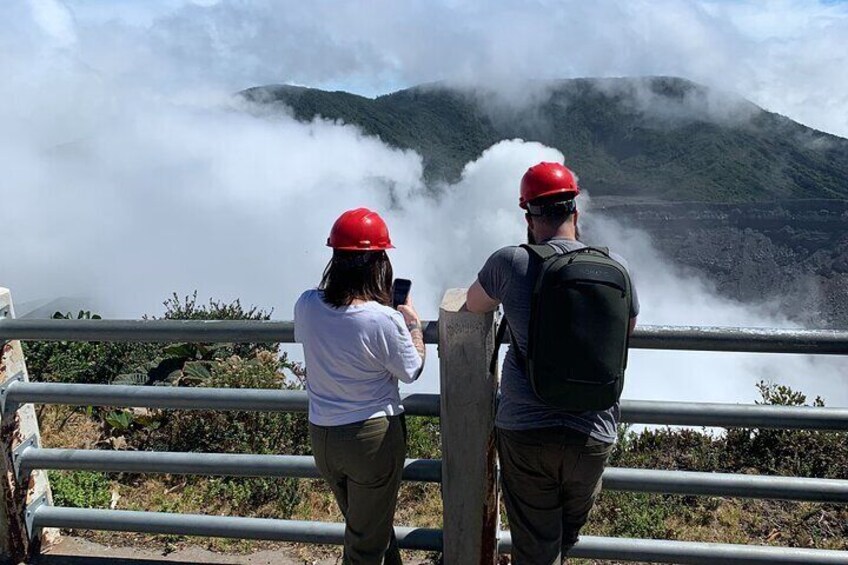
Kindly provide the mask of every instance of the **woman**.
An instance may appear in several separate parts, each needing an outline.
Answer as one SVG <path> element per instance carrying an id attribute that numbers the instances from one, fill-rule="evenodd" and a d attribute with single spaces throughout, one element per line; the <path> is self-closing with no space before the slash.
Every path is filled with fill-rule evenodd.
<path id="1" fill-rule="evenodd" d="M 424 363 L 425 351 L 420 320 L 410 301 L 394 310 L 391 306 L 393 273 L 386 249 L 393 248 L 386 224 L 377 213 L 363 207 L 343 213 L 334 224 L 327 245 L 333 248 L 333 256 L 325 271 L 319 287 L 303 293 L 295 305 L 295 340 L 303 344 L 306 364 L 311 444 L 319 471 L 330 486 L 346 521 L 344 544 L 344 563 L 354 565 L 393 565 L 402 563 L 393 530 L 393 521 L 406 451 L 405 428 L 397 381 L 414 382 L 420 374 Z"/>

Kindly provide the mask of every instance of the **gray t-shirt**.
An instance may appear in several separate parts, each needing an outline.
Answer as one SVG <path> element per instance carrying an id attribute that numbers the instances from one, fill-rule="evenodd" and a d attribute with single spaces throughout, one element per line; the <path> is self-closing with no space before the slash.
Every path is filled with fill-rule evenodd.
<path id="1" fill-rule="evenodd" d="M 533 391 L 523 365 L 518 362 L 511 345 L 504 362 L 500 387 L 500 399 L 496 419 L 496 427 L 509 430 L 524 430 L 557 427 L 566 427 L 589 435 L 597 440 L 612 443 L 616 438 L 616 427 L 620 413 L 618 403 L 608 410 L 571 413 L 547 404 L 537 397 Z M 526 356 L 530 308 L 533 286 L 537 278 L 539 262 L 531 262 L 527 250 L 519 246 L 509 246 L 499 250 L 491 256 L 478 274 L 478 279 L 482 287 L 489 296 L 501 302 L 511 331 L 520 350 Z M 579 241 L 564 239 L 553 239 L 543 243 L 551 243 L 566 253 L 586 246 Z M 632 295 L 631 318 L 639 314 L 639 303 L 634 287 Z M 618 254 L 612 253 L 612 257 L 627 268 L 627 263 Z"/>

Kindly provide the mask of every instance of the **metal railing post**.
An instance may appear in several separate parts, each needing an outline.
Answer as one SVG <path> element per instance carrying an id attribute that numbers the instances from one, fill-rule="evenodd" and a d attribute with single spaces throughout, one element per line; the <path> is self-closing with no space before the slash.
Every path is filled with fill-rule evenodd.
<path id="1" fill-rule="evenodd" d="M 439 344 L 441 400 L 443 530 L 444 534 L 443 561 L 446 565 L 494 564 L 497 559 L 497 543 L 498 515 L 495 447 L 493 430 L 497 377 L 489 373 L 489 362 L 494 346 L 493 314 L 472 314 L 465 309 L 466 289 L 449 289 L 444 296 L 439 312 Z"/>
<path id="2" fill-rule="evenodd" d="M 31 476 L 18 478 L 16 471 L 16 449 L 25 442 L 38 443 L 40 439 L 35 410 L 32 404 L 19 405 L 2 402 L 4 408 L 0 422 L 0 491 L 0 556 L 15 563 L 22 561 L 39 546 L 39 538 L 31 538 L 27 529 L 26 515 L 28 504 L 46 496 L 49 502 L 51 498 L 46 472 L 38 471 Z M 4 400 L 8 387 L 14 382 L 28 382 L 28 376 L 20 341 L 0 342 L 0 395 Z M 0 318 L 14 318 L 14 310 L 9 289 L 0 288 Z M 50 536 L 56 535 L 57 531 L 50 531 Z"/>

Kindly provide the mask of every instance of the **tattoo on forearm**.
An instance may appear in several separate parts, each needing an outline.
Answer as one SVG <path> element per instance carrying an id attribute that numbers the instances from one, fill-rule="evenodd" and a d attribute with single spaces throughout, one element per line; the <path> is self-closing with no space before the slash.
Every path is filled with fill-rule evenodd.
<path id="1" fill-rule="evenodd" d="M 423 330 L 420 322 L 417 321 L 406 325 L 411 335 L 414 345 L 422 360 L 423 361 L 426 355 L 426 350 L 423 337 Z"/>

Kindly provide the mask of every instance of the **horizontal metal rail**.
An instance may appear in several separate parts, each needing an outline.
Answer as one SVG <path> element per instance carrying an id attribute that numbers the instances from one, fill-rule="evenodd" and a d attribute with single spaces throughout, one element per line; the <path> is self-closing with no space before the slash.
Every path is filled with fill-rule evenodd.
<path id="1" fill-rule="evenodd" d="M 49 527 L 129 532 L 215 537 L 242 539 L 256 539 L 289 542 L 342 545 L 344 536 L 344 524 L 302 521 L 205 515 L 69 508 L 41 505 L 34 509 L 30 518 L 33 530 Z M 420 528 L 396 527 L 395 531 L 399 546 L 404 549 L 439 551 L 442 546 L 442 530 Z"/>
<path id="2" fill-rule="evenodd" d="M 28 447 L 19 453 L 17 463 L 23 477 L 32 470 L 83 470 L 113 472 L 254 477 L 287 477 L 312 479 L 321 478 L 313 456 L 237 454 L 177 452 L 116 451 L 44 448 Z M 442 460 L 406 459 L 404 466 L 403 479 L 407 481 L 430 482 L 441 482 Z"/>
<path id="3" fill-rule="evenodd" d="M 168 319 L 146 320 L 75 320 L 53 319 L 8 319 L 0 319 L 0 340 L 133 342 L 166 343 L 170 342 L 245 343 L 294 343 L 294 325 L 293 321 L 251 320 L 174 320 Z M 432 322 L 422 322 L 426 343 L 438 343 L 438 323 Z"/>
<path id="4" fill-rule="evenodd" d="M 2 392 L 6 406 L 28 403 L 85 406 L 118 406 L 175 409 L 307 412 L 307 392 L 294 390 L 150 386 L 12 382 Z M 422 416 L 439 416 L 440 403 L 438 394 L 402 394 L 402 402 L 407 414 Z"/>
<path id="5" fill-rule="evenodd" d="M 848 354 L 848 331 L 758 328 L 676 326 L 638 326 L 630 340 L 630 348 L 646 349 L 741 352 L 772 353 L 819 354 L 842 355 Z"/>
<path id="6" fill-rule="evenodd" d="M 85 406 L 123 406 L 178 409 L 306 412 L 307 408 L 307 392 L 283 390 L 111 385 L 50 383 L 10 382 L 1 393 L 6 407 L 27 403 Z M 621 402 L 621 418 L 623 422 L 644 424 L 792 429 L 804 429 L 826 431 L 848 431 L 848 408 L 759 405 L 629 400 Z M 408 415 L 438 416 L 440 412 L 439 394 L 419 394 L 403 395 L 403 403 Z"/>
<path id="7" fill-rule="evenodd" d="M 312 456 L 192 453 L 54 449 L 28 447 L 19 453 L 17 463 L 23 476 L 33 470 L 83 470 L 113 472 L 219 475 L 251 477 L 278 477 L 319 478 L 320 474 Z M 848 480 L 805 478 L 623 468 L 606 468 L 603 477 L 603 489 L 638 492 L 795 500 L 802 501 L 848 503 Z M 403 478 L 408 481 L 441 482 L 441 461 L 406 459 Z"/>
<path id="8" fill-rule="evenodd" d="M 568 555 L 575 558 L 667 563 L 686 565 L 714 565 L 718 564 L 749 565 L 848 565 L 848 551 L 841 551 L 783 547 L 644 539 L 582 536 Z M 501 532 L 498 547 L 500 552 L 508 553 L 512 546 L 510 532 Z"/>
<path id="9" fill-rule="evenodd" d="M 736 474 L 625 468 L 606 468 L 603 475 L 603 489 L 608 490 L 671 494 L 793 500 L 800 501 L 848 503 L 848 480 Z"/>
<path id="10" fill-rule="evenodd" d="M 179 342 L 294 343 L 294 323 L 289 321 L 229 320 L 80 320 L 48 319 L 7 319 L 0 320 L 0 341 L 13 339 L 47 341 L 156 342 Z"/>
<path id="11" fill-rule="evenodd" d="M 627 400 L 622 400 L 621 405 L 621 420 L 630 423 L 662 425 L 682 425 L 691 426 L 796 429 L 827 431 L 848 431 L 848 408 L 715 403 Z"/>
<path id="12" fill-rule="evenodd" d="M 275 541 L 341 545 L 344 538 L 344 525 L 331 523 L 216 516 L 70 508 L 41 505 L 31 510 L 29 521 L 33 530 L 48 527 L 145 533 L 271 540 Z M 718 563 L 738 565 L 804 564 L 813 565 L 848 565 L 848 552 L 777 547 L 671 541 L 583 536 L 568 555 L 581 558 L 614 559 L 701 565 Z M 442 532 L 434 529 L 395 527 L 400 548 L 433 551 L 440 551 L 442 547 Z M 508 532 L 503 532 L 499 544 L 499 551 L 508 552 L 511 548 L 511 538 Z"/>
<path id="13" fill-rule="evenodd" d="M 291 321 L 201 320 L 46 320 L 13 319 L 0 319 L 0 341 L 17 339 L 34 340 L 153 342 L 294 342 L 294 327 Z M 660 326 L 638 326 L 630 341 L 631 348 L 651 349 L 818 354 L 848 354 L 848 331 L 724 327 Z M 438 343 L 438 323 L 424 322 L 425 343 Z"/>

